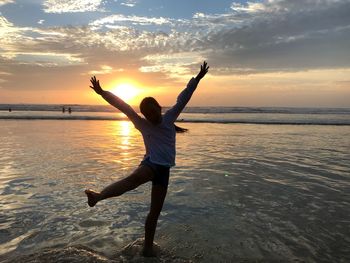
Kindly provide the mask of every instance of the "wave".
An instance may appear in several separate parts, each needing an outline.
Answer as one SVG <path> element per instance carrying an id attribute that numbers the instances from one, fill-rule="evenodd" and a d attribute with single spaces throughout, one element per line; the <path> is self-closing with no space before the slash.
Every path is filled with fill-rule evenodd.
<path id="1" fill-rule="evenodd" d="M 264 120 L 256 119 L 231 119 L 209 118 L 184 118 L 177 120 L 177 122 L 188 123 L 209 123 L 232 124 L 252 124 L 275 125 L 327 125 L 346 126 L 350 126 L 350 119 L 346 120 L 342 119 L 338 120 L 336 119 L 332 120 L 328 119 L 302 119 L 298 120 L 278 119 L 280 120 L 272 119 L 262 119 Z M 0 116 L 0 119 L 7 120 L 75 120 L 114 121 L 125 121 L 129 120 L 125 117 L 114 116 L 91 116 L 75 115 L 49 116 L 27 115 L 26 116 L 20 115 L 7 115 L 3 116 Z"/>
<path id="2" fill-rule="evenodd" d="M 286 121 L 265 120 L 261 121 L 257 120 L 181 120 L 177 122 L 202 123 L 211 123 L 232 124 L 251 124 L 272 125 L 321 125 L 350 126 L 350 120 L 349 122 L 329 121 L 315 121 L 311 120 L 307 121 L 290 121 L 286 120 Z"/>
<path id="3" fill-rule="evenodd" d="M 294 107 L 221 107 L 186 107 L 184 110 L 185 113 L 220 114 L 218 113 L 267 113 L 290 114 L 350 114 L 350 108 L 324 108 Z M 71 104 L 73 105 L 65 104 L 0 104 L 0 111 L 7 111 L 10 109 L 13 111 L 40 111 L 57 112 L 61 112 L 64 107 L 66 111 L 69 107 L 74 112 L 116 112 L 115 108 L 109 105 L 89 105 Z M 164 110 L 166 110 L 170 107 L 164 107 Z M 138 111 L 138 107 L 135 107 L 135 110 Z"/>
<path id="4" fill-rule="evenodd" d="M 118 120 L 116 121 L 128 120 L 128 119 L 120 117 L 104 116 L 86 116 L 72 115 L 52 116 L 38 116 L 34 115 L 28 116 L 24 116 L 18 115 L 12 116 L 6 115 L 8 116 L 0 116 L 0 119 L 9 120 Z"/>

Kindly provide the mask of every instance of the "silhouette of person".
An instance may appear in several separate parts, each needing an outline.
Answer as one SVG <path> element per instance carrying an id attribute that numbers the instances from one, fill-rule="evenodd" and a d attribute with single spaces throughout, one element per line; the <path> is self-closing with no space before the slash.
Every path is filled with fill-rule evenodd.
<path id="1" fill-rule="evenodd" d="M 157 101 L 151 97 L 147 97 L 143 99 L 140 105 L 140 110 L 145 118 L 138 115 L 133 108 L 111 92 L 103 90 L 95 76 L 90 79 L 92 84 L 91 88 L 113 106 L 121 111 L 131 120 L 134 125 L 142 134 L 146 150 L 146 154 L 138 167 L 127 177 L 119 181 L 113 183 L 104 188 L 101 192 L 94 191 L 90 189 L 85 190 L 88 200 L 88 206 L 93 207 L 98 202 L 105 199 L 119 196 L 126 192 L 134 189 L 147 182 L 152 181 L 151 204 L 150 210 L 145 223 L 145 238 L 143 250 L 143 255 L 147 257 L 156 256 L 153 247 L 153 242 L 158 219 L 167 193 L 170 172 L 170 168 L 175 165 L 176 132 L 183 132 L 186 130 L 176 126 L 174 123 L 190 99 L 196 89 L 199 82 L 206 74 L 209 68 L 205 60 L 199 72 L 196 77 L 191 79 L 184 90 L 179 94 L 176 104 L 163 114 L 161 112 L 161 107 Z"/>

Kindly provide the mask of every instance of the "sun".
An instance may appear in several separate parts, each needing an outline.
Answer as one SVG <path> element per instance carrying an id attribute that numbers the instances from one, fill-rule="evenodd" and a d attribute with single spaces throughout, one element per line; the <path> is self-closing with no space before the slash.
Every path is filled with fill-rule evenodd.
<path id="1" fill-rule="evenodd" d="M 111 89 L 111 92 L 123 100 L 127 102 L 132 102 L 132 101 L 139 93 L 138 89 L 133 85 L 129 83 L 121 83 L 123 84 L 119 84 L 115 87 Z"/>

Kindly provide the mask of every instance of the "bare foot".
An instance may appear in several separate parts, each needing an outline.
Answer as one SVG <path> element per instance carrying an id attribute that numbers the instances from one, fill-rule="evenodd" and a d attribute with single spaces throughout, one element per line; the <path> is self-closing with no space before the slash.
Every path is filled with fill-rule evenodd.
<path id="1" fill-rule="evenodd" d="M 143 248 L 142 255 L 145 257 L 157 257 L 157 254 L 156 253 L 152 248 L 150 249 Z"/>
<path id="2" fill-rule="evenodd" d="M 94 191 L 90 189 L 86 189 L 85 192 L 86 196 L 87 194 L 88 201 L 88 205 L 91 207 L 95 206 L 95 205 L 99 200 L 100 202 L 100 193 Z"/>

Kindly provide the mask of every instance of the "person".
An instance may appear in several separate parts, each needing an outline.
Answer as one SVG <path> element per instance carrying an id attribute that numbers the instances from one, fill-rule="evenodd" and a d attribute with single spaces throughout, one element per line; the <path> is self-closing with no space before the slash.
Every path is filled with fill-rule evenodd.
<path id="1" fill-rule="evenodd" d="M 174 124 L 179 115 L 187 104 L 201 79 L 205 76 L 210 66 L 204 61 L 197 76 L 191 79 L 184 90 L 179 94 L 176 104 L 163 114 L 161 112 L 162 109 L 158 102 L 152 97 L 145 97 L 140 104 L 140 110 L 145 118 L 142 117 L 135 112 L 132 107 L 121 99 L 110 92 L 103 90 L 95 76 L 91 78 L 91 88 L 113 106 L 123 112 L 132 122 L 136 129 L 140 131 L 144 141 L 146 152 L 143 159 L 138 167 L 127 177 L 119 181 L 112 183 L 99 192 L 89 189 L 85 190 L 88 200 L 88 205 L 91 207 L 95 206 L 99 201 L 109 198 L 119 196 L 126 192 L 134 189 L 147 182 L 152 181 L 151 200 L 150 210 L 147 216 L 145 224 L 145 236 L 143 250 L 143 256 L 148 257 L 156 256 L 153 247 L 153 243 L 157 222 L 167 193 L 169 178 L 170 168 L 175 165 L 175 157 L 176 151 L 175 147 L 176 137 L 176 132 L 184 132 L 185 129 L 178 127 Z"/>

